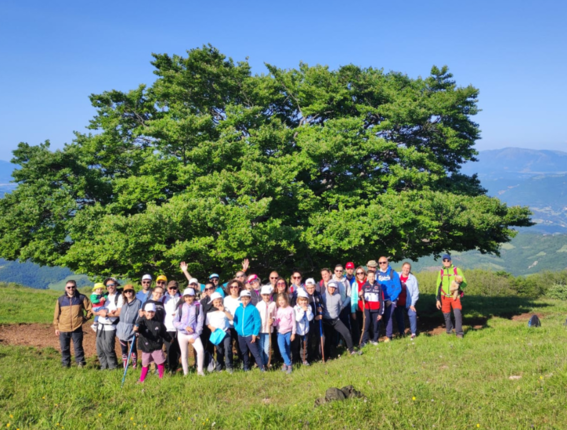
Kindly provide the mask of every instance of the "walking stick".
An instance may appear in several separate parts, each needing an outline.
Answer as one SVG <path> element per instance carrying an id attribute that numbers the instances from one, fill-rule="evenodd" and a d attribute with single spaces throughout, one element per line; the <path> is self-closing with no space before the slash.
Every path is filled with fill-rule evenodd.
<path id="1" fill-rule="evenodd" d="M 129 366 L 130 360 L 135 342 L 136 338 L 135 334 L 131 342 L 131 345 L 127 361 L 127 364 L 125 368 L 121 384 L 121 388 L 122 388 L 124 384 L 127 371 Z"/>
<path id="2" fill-rule="evenodd" d="M 272 335 L 271 328 L 270 326 L 269 339 L 269 357 L 268 361 L 267 366 L 269 369 L 271 367 L 272 349 L 272 343 L 271 339 Z"/>
<path id="3" fill-rule="evenodd" d="M 361 299 L 362 299 L 363 317 L 363 323 L 361 335 L 359 343 L 361 346 L 364 335 L 365 329 L 365 319 L 366 321 L 365 307 L 364 292 L 361 293 L 363 293 Z"/>
<path id="4" fill-rule="evenodd" d="M 325 362 L 324 349 L 324 339 L 322 323 L 322 312 L 318 312 L 321 317 L 320 321 L 319 319 L 320 325 L 320 336 L 321 346 L 321 350 L 322 360 L 324 364 Z"/>

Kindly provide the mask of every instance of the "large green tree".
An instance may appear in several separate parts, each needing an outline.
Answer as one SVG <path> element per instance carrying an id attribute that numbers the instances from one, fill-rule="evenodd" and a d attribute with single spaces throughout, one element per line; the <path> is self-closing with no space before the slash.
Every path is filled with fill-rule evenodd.
<path id="1" fill-rule="evenodd" d="M 437 254 L 449 249 L 497 253 L 499 245 L 515 236 L 512 227 L 531 225 L 528 208 L 507 206 L 495 198 L 487 197 L 477 178 L 460 174 L 462 163 L 476 159 L 474 145 L 481 132 L 471 117 L 477 113 L 477 88 L 457 86 L 447 68 L 432 68 L 430 77 L 414 79 L 399 73 L 348 65 L 332 71 L 328 67 L 300 64 L 297 69 L 285 70 L 266 64 L 268 74 L 253 75 L 247 62 L 235 63 L 210 46 L 189 51 L 187 57 L 154 54 L 156 82 L 128 92 L 112 91 L 90 96 L 97 113 L 90 124 L 93 134 L 80 134 L 62 150 L 51 151 L 48 142 L 34 147 L 22 142 L 14 153 L 16 190 L 0 200 L 0 257 L 33 261 L 45 265 L 60 265 L 91 275 L 137 276 L 144 272 L 179 273 L 178 263 L 187 260 L 191 272 L 201 276 L 212 270 L 231 273 L 244 257 L 250 257 L 252 268 L 264 275 L 271 267 L 285 272 L 296 266 L 310 272 L 323 265 L 351 260 L 361 263 L 385 253 L 395 260 Z"/>

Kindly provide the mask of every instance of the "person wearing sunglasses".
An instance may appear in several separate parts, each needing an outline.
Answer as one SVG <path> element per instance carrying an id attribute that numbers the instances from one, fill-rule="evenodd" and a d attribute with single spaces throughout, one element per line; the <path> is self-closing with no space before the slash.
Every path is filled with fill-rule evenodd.
<path id="1" fill-rule="evenodd" d="M 68 280 L 65 285 L 65 293 L 57 299 L 55 307 L 53 324 L 55 329 L 55 335 L 59 337 L 61 352 L 61 363 L 64 368 L 69 368 L 71 363 L 70 345 L 72 340 L 74 348 L 77 367 L 82 368 L 85 364 L 85 355 L 83 347 L 83 333 L 82 326 L 86 321 L 92 317 L 92 304 L 88 297 L 78 293 L 75 280 Z"/>
<path id="2" fill-rule="evenodd" d="M 165 340 L 166 350 L 166 361 L 165 366 L 169 373 L 172 374 L 176 372 L 179 366 L 180 352 L 179 344 L 177 338 L 177 330 L 173 322 L 176 315 L 181 296 L 179 293 L 179 287 L 177 281 L 172 280 L 168 283 L 166 293 L 162 299 L 165 311 L 165 315 L 164 324 L 171 340 Z"/>
<path id="3" fill-rule="evenodd" d="M 144 274 L 141 280 L 141 283 L 142 289 L 136 293 L 136 299 L 140 300 L 141 304 L 143 305 L 147 300 L 151 298 L 152 292 L 151 286 L 152 282 L 152 276 L 148 274 Z"/>
<path id="4" fill-rule="evenodd" d="M 277 271 L 272 271 L 269 275 L 268 282 L 267 286 L 270 286 L 273 292 L 276 291 L 276 285 L 277 281 L 280 277 Z"/>
<path id="5" fill-rule="evenodd" d="M 401 282 L 397 272 L 393 270 L 389 264 L 388 258 L 384 256 L 381 256 L 378 261 L 379 269 L 375 276 L 382 289 L 384 298 L 384 311 L 382 321 L 386 329 L 386 337 L 385 342 L 391 341 L 393 334 L 393 325 L 394 313 L 396 306 L 397 300 L 401 292 Z"/>
<path id="6" fill-rule="evenodd" d="M 341 297 L 341 307 L 340 318 L 343 323 L 347 328 L 350 332 L 351 326 L 350 322 L 351 312 L 350 306 L 351 300 L 351 285 L 349 280 L 347 280 L 344 274 L 344 269 L 342 264 L 337 264 L 334 269 L 333 280 L 337 282 L 338 288 L 338 292 Z"/>
<path id="7" fill-rule="evenodd" d="M 150 303 L 154 304 L 155 310 L 155 314 L 153 319 L 162 323 L 164 322 L 165 318 L 165 310 L 164 305 L 162 300 L 163 298 L 165 287 L 160 285 L 156 285 L 152 292 L 151 298 L 147 300 L 143 305 L 142 309 L 139 313 L 140 318 L 145 315 L 144 313 L 146 305 Z"/>
<path id="8" fill-rule="evenodd" d="M 205 351 L 204 366 L 208 367 L 210 372 L 212 368 L 208 365 L 213 361 L 215 346 L 210 340 L 211 332 L 207 324 L 205 322 L 200 338 Z M 203 297 L 200 301 L 201 310 L 202 311 L 206 322 L 208 312 L 214 312 L 217 310 L 214 306 L 211 297 L 216 289 L 215 285 L 208 280 L 204 286 Z"/>
<path id="9" fill-rule="evenodd" d="M 466 287 L 467 283 L 463 273 L 461 269 L 454 266 L 450 254 L 444 254 L 442 257 L 443 268 L 438 273 L 436 285 L 437 285 L 436 304 L 437 309 L 442 310 L 445 321 L 447 334 L 452 334 L 453 324 L 451 318 L 451 310 L 453 310 L 455 321 L 455 326 L 456 336 L 461 339 L 464 334 L 462 326 L 462 312 L 461 293 L 454 297 L 450 289 L 452 281 L 454 281 L 456 276 L 462 277 L 462 281 L 459 285 L 459 291 Z"/>
<path id="10" fill-rule="evenodd" d="M 363 266 L 359 266 L 354 271 L 356 280 L 351 289 L 351 331 L 354 345 L 358 345 L 361 338 L 363 327 L 362 328 L 363 320 L 363 312 L 364 312 L 362 299 L 362 288 L 367 279 L 367 273 Z"/>
<path id="11" fill-rule="evenodd" d="M 228 293 L 228 291 L 224 292 L 229 282 L 219 285 L 220 281 L 220 276 L 216 273 L 212 273 L 209 277 L 209 281 L 213 282 L 216 288 L 216 292 L 218 292 L 224 298 Z M 246 273 L 249 267 L 249 259 L 245 258 L 242 262 L 242 270 L 235 273 L 235 279 L 243 283 L 244 284 L 246 277 Z M 184 260 L 180 264 L 180 268 L 184 274 L 187 280 L 190 281 L 192 277 L 188 270 L 190 266 Z M 204 293 L 205 284 L 200 284 L 200 291 Z"/>
<path id="12" fill-rule="evenodd" d="M 248 277 L 246 282 L 245 287 L 251 294 L 251 303 L 255 306 L 262 301 L 261 294 L 261 283 L 260 278 L 255 274 L 253 274 Z M 270 290 L 271 292 L 271 287 Z"/>
<path id="13" fill-rule="evenodd" d="M 122 306 L 118 308 L 119 321 L 117 325 L 116 335 L 119 341 L 122 355 L 123 367 L 126 368 L 128 361 L 128 355 L 130 350 L 129 345 L 133 342 L 131 359 L 132 359 L 132 368 L 137 368 L 137 351 L 135 334 L 133 329 L 138 317 L 142 305 L 141 301 L 136 298 L 134 287 L 130 284 L 124 286 L 122 294 Z"/>
<path id="14" fill-rule="evenodd" d="M 234 279 L 230 281 L 229 280 L 227 288 L 228 290 L 228 294 L 223 300 L 223 304 L 226 309 L 233 315 L 241 303 L 240 296 L 240 292 L 245 288 L 242 282 L 236 279 Z M 239 361 L 243 360 L 242 359 L 242 355 L 238 341 L 237 336 L 236 330 L 234 329 L 233 322 L 229 320 L 231 336 L 233 348 L 236 348 Z"/>
<path id="15" fill-rule="evenodd" d="M 414 340 L 417 334 L 417 321 L 416 304 L 419 298 L 419 290 L 417 278 L 411 273 L 411 264 L 408 262 L 404 262 L 401 270 L 398 274 L 400 278 L 402 288 L 402 292 L 399 297 L 397 306 L 395 312 L 396 320 L 401 334 L 405 332 L 405 320 L 406 312 L 410 322 L 411 340 Z"/>
<path id="16" fill-rule="evenodd" d="M 296 270 L 292 273 L 291 277 L 290 286 L 290 290 L 293 294 L 293 292 L 298 292 L 301 290 L 305 290 L 304 285 L 302 282 L 302 273 Z"/>
<path id="17" fill-rule="evenodd" d="M 123 298 L 121 292 L 117 288 L 120 284 L 115 278 L 110 277 L 103 280 L 107 290 L 106 305 L 94 314 L 99 317 L 98 321 L 96 337 L 96 345 L 97 355 L 101 366 L 101 370 L 107 369 L 112 370 L 118 368 L 118 363 L 115 348 L 115 338 L 117 326 L 119 319 L 119 314 L 118 309 L 123 306 Z"/>

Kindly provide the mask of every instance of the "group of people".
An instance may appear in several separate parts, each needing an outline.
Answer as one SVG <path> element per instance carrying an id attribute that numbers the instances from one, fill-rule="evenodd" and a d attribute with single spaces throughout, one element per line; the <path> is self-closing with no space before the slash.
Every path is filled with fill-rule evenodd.
<path id="1" fill-rule="evenodd" d="M 142 368 L 140 382 L 144 382 L 153 361 L 161 379 L 166 371 L 176 372 L 180 363 L 185 375 L 189 374 L 189 344 L 195 352 L 197 375 L 205 376 L 204 370 L 233 372 L 237 360 L 245 371 L 250 371 L 254 364 L 263 372 L 279 361 L 284 372 L 291 373 L 293 363 L 306 366 L 315 361 L 336 357 L 341 345 L 351 354 L 360 354 L 365 345 L 378 345 L 381 325 L 385 328 L 385 343 L 393 339 L 395 321 L 400 335 L 405 335 L 405 320 L 409 319 L 409 337 L 412 341 L 417 335 L 417 304 L 419 297 L 419 285 L 409 263 L 403 263 L 400 273 L 392 269 L 386 256 L 357 267 L 351 262 L 320 270 L 321 280 L 305 279 L 300 271 L 293 271 L 289 282 L 274 271 L 270 273 L 268 283 L 264 285 L 256 274 L 247 275 L 249 263 L 244 259 L 242 270 L 237 272 L 232 280 L 221 285 L 219 274 L 213 273 L 203 285 L 188 272 L 188 266 L 184 261 L 179 265 L 188 282 L 182 292 L 178 282 L 160 274 L 155 280 L 148 273 L 142 277 L 139 292 L 129 283 L 120 290 L 118 280 L 110 277 L 95 285 L 90 298 L 78 293 L 75 281 L 67 281 L 65 294 L 57 300 L 54 319 L 55 332 L 60 338 L 63 367 L 70 367 L 70 341 L 74 343 L 76 363 L 81 368 L 84 364 L 82 324 L 94 314 L 95 321 L 91 328 L 96 332 L 96 347 L 101 369 L 114 369 L 119 367 L 115 349 L 115 338 L 119 340 L 124 368 L 131 361 L 135 369 L 141 354 Z M 447 333 L 452 333 L 453 325 L 451 315 L 453 310 L 457 337 L 463 337 L 461 295 L 466 283 L 462 270 L 454 266 L 450 254 L 445 254 L 437 282 L 437 306 L 444 314 Z M 460 280 L 457 293 L 453 287 L 456 278 Z"/>

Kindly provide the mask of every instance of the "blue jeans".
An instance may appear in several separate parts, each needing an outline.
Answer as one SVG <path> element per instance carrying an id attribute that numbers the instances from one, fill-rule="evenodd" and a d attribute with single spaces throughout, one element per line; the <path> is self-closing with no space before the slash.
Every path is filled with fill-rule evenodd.
<path id="1" fill-rule="evenodd" d="M 270 351 L 269 352 L 270 346 L 270 333 L 260 333 L 259 336 L 259 341 L 260 353 L 263 363 L 265 366 L 268 364 Z"/>
<path id="2" fill-rule="evenodd" d="M 291 366 L 292 364 L 290 357 L 291 353 L 291 332 L 289 332 L 284 334 L 278 333 L 278 343 L 279 349 L 283 359 L 285 366 Z"/>
<path id="3" fill-rule="evenodd" d="M 400 334 L 404 334 L 405 328 L 405 314 L 407 313 L 410 323 L 410 328 L 411 334 L 417 334 L 417 316 L 416 312 L 404 306 L 399 306 L 401 307 L 396 307 L 395 311 L 394 311 L 398 327 Z"/>

